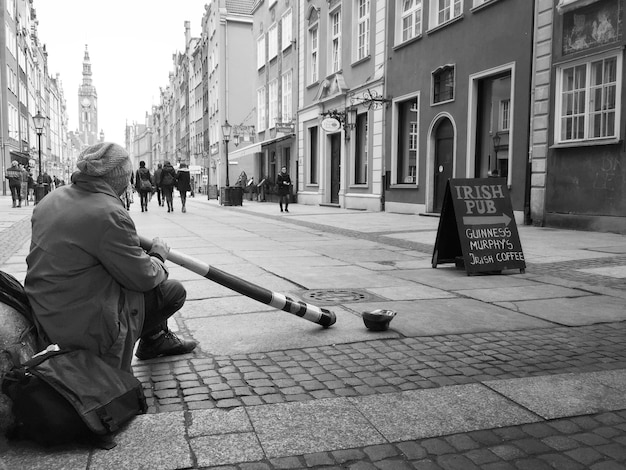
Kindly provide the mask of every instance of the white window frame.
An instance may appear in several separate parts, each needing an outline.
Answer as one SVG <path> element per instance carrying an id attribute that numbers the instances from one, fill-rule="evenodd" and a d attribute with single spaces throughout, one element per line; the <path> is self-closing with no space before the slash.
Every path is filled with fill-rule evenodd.
<path id="1" fill-rule="evenodd" d="M 407 0 L 397 0 L 396 11 L 396 21 L 395 44 L 398 45 L 404 43 L 422 35 L 423 23 L 423 0 L 411 0 L 411 7 L 406 10 L 404 10 Z M 411 24 L 411 33 L 408 37 L 404 38 L 405 26 L 405 20 L 410 20 Z"/>
<path id="2" fill-rule="evenodd" d="M 282 107 L 281 118 L 282 122 L 288 122 L 292 120 L 293 106 L 293 73 L 292 69 L 290 69 L 282 75 Z"/>
<path id="3" fill-rule="evenodd" d="M 457 77 L 456 72 L 456 64 L 446 64 L 432 72 L 431 77 L 431 105 L 437 105 L 454 101 L 456 97 L 456 81 Z M 452 86 L 452 96 L 447 99 L 440 99 L 439 101 L 435 101 L 435 84 L 437 75 L 450 70 L 452 70 L 453 75 Z"/>
<path id="4" fill-rule="evenodd" d="M 499 107 L 499 115 L 498 131 L 508 131 L 510 128 L 510 119 L 511 99 L 504 99 L 500 100 Z"/>
<path id="5" fill-rule="evenodd" d="M 432 29 L 450 22 L 463 15 L 463 0 L 430 0 L 429 7 L 430 14 L 429 17 L 429 28 Z"/>
<path id="6" fill-rule="evenodd" d="M 257 70 L 258 70 L 264 67 L 266 62 L 265 43 L 265 34 L 263 33 L 257 40 Z"/>
<path id="7" fill-rule="evenodd" d="M 421 100 L 421 94 L 419 91 L 411 94 L 404 95 L 394 99 L 392 103 L 393 109 L 392 120 L 391 179 L 390 184 L 395 185 L 409 185 L 413 187 L 418 185 L 420 164 L 419 139 L 420 110 Z M 398 158 L 398 154 L 400 150 L 398 143 L 399 130 L 401 125 L 400 118 L 400 106 L 410 100 L 416 100 L 416 115 L 415 126 L 411 125 L 413 121 L 410 122 L 410 131 L 407 137 L 409 139 L 407 145 L 416 144 L 415 151 L 416 155 L 415 175 L 408 175 L 413 177 L 414 181 L 409 183 L 404 181 L 398 181 L 398 169 L 399 163 Z M 416 131 L 417 135 L 414 135 Z"/>
<path id="8" fill-rule="evenodd" d="M 265 87 L 260 87 L 262 88 L 257 89 L 257 128 L 259 132 L 266 130 L 266 106 Z"/>
<path id="9" fill-rule="evenodd" d="M 273 79 L 275 80 L 270 81 L 268 85 L 269 98 L 268 101 L 268 129 L 273 129 L 276 125 L 276 120 L 278 116 L 278 79 Z"/>
<path id="10" fill-rule="evenodd" d="M 281 44 L 282 50 L 286 49 L 292 44 L 293 36 L 293 28 L 292 9 L 288 9 L 283 15 L 281 19 L 281 27 L 282 31 Z"/>
<path id="11" fill-rule="evenodd" d="M 556 97 L 554 117 L 555 121 L 555 129 L 554 138 L 555 144 L 568 144 L 580 142 L 614 142 L 620 139 L 621 129 L 620 117 L 622 112 L 621 91 L 623 84 L 623 54 L 621 50 L 612 50 L 605 53 L 558 65 L 556 69 Z M 582 100 L 585 109 L 578 113 L 578 118 L 583 120 L 582 129 L 582 136 L 577 136 L 570 138 L 563 138 L 563 122 L 565 118 L 563 114 L 564 104 L 564 94 L 571 95 L 575 94 L 576 90 L 569 90 L 565 92 L 563 88 L 563 76 L 565 71 L 584 66 L 585 74 L 585 82 L 584 87 L 577 89 L 579 93 L 584 93 Z M 602 84 L 594 87 L 591 83 L 592 64 L 615 59 L 615 81 Z M 593 136 L 591 131 L 593 127 L 591 119 L 592 115 L 605 115 L 614 114 L 613 133 L 608 135 Z M 594 103 L 593 88 L 600 89 L 604 98 L 607 86 L 614 87 L 614 101 L 615 105 L 613 109 L 602 109 L 598 111 L 593 111 Z"/>
<path id="12" fill-rule="evenodd" d="M 319 79 L 319 30 L 318 23 L 316 23 L 309 28 L 309 84 L 316 83 Z"/>
<path id="13" fill-rule="evenodd" d="M 274 23 L 269 27 L 268 32 L 268 60 L 270 61 L 277 57 L 278 53 L 279 46 L 278 41 L 278 24 Z"/>
<path id="14" fill-rule="evenodd" d="M 354 15 L 355 19 L 354 32 L 354 62 L 367 58 L 370 54 L 370 16 L 371 4 L 370 0 L 355 0 L 354 5 Z"/>
<path id="15" fill-rule="evenodd" d="M 352 117 L 354 125 L 354 129 L 352 132 L 352 138 L 354 141 L 354 155 L 352 159 L 353 166 L 352 171 L 352 185 L 357 186 L 367 186 L 369 183 L 369 161 L 370 153 L 369 149 L 370 133 L 371 126 L 369 113 L 366 111 L 358 114 L 356 111 Z M 363 132 L 363 153 L 360 160 L 362 173 L 365 181 L 357 182 L 357 172 L 361 173 L 357 167 L 357 154 L 360 144 L 359 139 L 355 138 L 359 135 L 359 132 Z M 365 125 L 363 129 L 359 129 L 358 124 L 362 118 Z"/>
<path id="16" fill-rule="evenodd" d="M 329 62 L 329 70 L 333 73 L 338 72 L 342 67 L 342 16 L 341 8 L 336 8 L 329 13 L 329 41 L 330 47 Z"/>

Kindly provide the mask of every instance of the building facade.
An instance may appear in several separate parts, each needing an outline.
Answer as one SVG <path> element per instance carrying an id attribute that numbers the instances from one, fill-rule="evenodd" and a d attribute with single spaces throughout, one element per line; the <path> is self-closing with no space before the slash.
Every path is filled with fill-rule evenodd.
<path id="1" fill-rule="evenodd" d="M 516 217 L 521 223 L 527 210 L 527 191 L 529 106 L 533 20 L 533 3 L 526 0 L 471 0 L 446 2 L 441 0 L 390 1 L 388 20 L 388 67 L 386 77 L 386 92 L 391 101 L 386 109 L 385 164 L 385 209 L 396 212 L 413 213 L 441 213 L 447 181 L 451 178 L 477 178 L 498 177 L 506 179 Z M 502 21 L 503 18 L 515 18 L 515 21 Z"/>
<path id="2" fill-rule="evenodd" d="M 383 197 L 384 81 L 386 66 L 385 54 L 387 2 L 368 0 L 331 1 L 311 0 L 300 10 L 298 27 L 299 59 L 298 154 L 302 160 L 298 174 L 300 184 L 297 201 L 308 204 L 324 204 L 356 209 L 381 210 Z"/>
<path id="3" fill-rule="evenodd" d="M 577 229 L 626 233 L 626 152 L 624 144 L 626 115 L 624 68 L 624 0 L 537 0 L 533 55 L 534 63 L 531 132 L 532 165 L 531 186 L 531 216 L 533 224 Z"/>
<path id="4" fill-rule="evenodd" d="M 39 158 L 41 154 L 41 169 L 61 178 L 65 173 L 71 157 L 67 152 L 70 147 L 67 129 L 67 109 L 60 79 L 50 77 L 47 62 L 48 52 L 38 36 L 36 13 L 32 0 L 1 0 L 0 5 L 0 56 L 0 141 L 0 163 L 2 174 L 11 165 L 11 161 L 17 160 L 30 168 L 36 179 L 39 171 Z M 33 118 L 38 112 L 47 118 L 40 140 L 34 125 Z M 2 194 L 8 194 L 6 179 L 2 178 Z"/>

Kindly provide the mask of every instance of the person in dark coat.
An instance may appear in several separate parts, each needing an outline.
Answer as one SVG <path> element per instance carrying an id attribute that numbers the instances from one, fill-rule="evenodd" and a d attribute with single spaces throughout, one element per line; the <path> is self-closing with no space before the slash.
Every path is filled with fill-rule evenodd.
<path id="1" fill-rule="evenodd" d="M 149 210 L 147 206 L 149 196 L 152 192 L 153 181 L 152 180 L 152 176 L 150 172 L 146 167 L 145 161 L 140 161 L 140 167 L 137 171 L 135 177 L 135 185 L 136 191 L 140 194 L 141 208 L 142 212 Z"/>
<path id="2" fill-rule="evenodd" d="M 186 201 L 187 191 L 191 191 L 190 176 L 190 172 L 187 163 L 181 163 L 179 169 L 176 174 L 177 188 L 179 192 L 181 200 L 182 206 L 181 210 L 184 214 L 186 211 Z"/>
<path id="3" fill-rule="evenodd" d="M 176 184 L 176 171 L 173 167 L 169 161 L 165 161 L 163 167 L 161 175 L 161 185 L 164 197 L 167 203 L 168 209 L 168 213 L 174 211 L 173 204 L 173 189 Z"/>
<path id="4" fill-rule="evenodd" d="M 283 166 L 280 173 L 278 174 L 276 182 L 277 184 L 277 190 L 279 197 L 279 204 L 281 212 L 283 212 L 283 201 L 284 203 L 284 211 L 288 212 L 289 199 L 291 184 L 291 180 L 289 175 L 287 172 L 287 168 Z"/>
<path id="5" fill-rule="evenodd" d="M 14 160 L 10 168 L 6 170 L 5 174 L 5 178 L 9 180 L 9 186 L 11 193 L 13 205 L 13 208 L 17 207 L 21 207 L 22 198 L 21 195 L 21 185 L 22 175 L 21 171 L 19 167 L 18 161 Z"/>
<path id="6" fill-rule="evenodd" d="M 162 196 L 161 179 L 162 173 L 162 169 L 163 165 L 160 163 L 158 163 L 157 170 L 155 170 L 154 175 L 154 184 L 156 188 L 156 191 L 158 203 L 159 207 L 164 205 L 164 201 Z"/>
<path id="7" fill-rule="evenodd" d="M 82 349 L 90 350 L 110 365 L 130 372 L 135 343 L 139 340 L 135 355 L 141 360 L 189 353 L 197 346 L 195 341 L 180 339 L 167 328 L 167 320 L 184 305 L 186 297 L 185 287 L 178 281 L 171 279 L 165 262 L 169 253 L 169 245 L 159 238 L 154 238 L 149 252 L 142 249 L 135 224 L 118 197 L 126 190 L 132 173 L 132 164 L 127 151 L 115 143 L 103 142 L 86 148 L 80 155 L 77 164 L 78 171 L 72 175 L 72 184 L 66 185 L 47 196 L 36 206 L 32 216 L 32 235 L 24 287 L 33 311 L 34 322 L 40 337 L 69 350 Z"/>

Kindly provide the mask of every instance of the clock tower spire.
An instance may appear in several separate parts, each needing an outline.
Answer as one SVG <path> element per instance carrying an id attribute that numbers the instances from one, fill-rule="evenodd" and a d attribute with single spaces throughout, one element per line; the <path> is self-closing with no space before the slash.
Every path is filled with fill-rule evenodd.
<path id="1" fill-rule="evenodd" d="M 82 84 L 79 86 L 78 97 L 79 124 L 78 133 L 84 146 L 92 145 L 98 142 L 98 134 L 97 93 L 92 81 L 92 75 L 91 64 L 88 49 L 88 45 L 85 45 L 85 50 L 83 62 L 83 77 Z"/>

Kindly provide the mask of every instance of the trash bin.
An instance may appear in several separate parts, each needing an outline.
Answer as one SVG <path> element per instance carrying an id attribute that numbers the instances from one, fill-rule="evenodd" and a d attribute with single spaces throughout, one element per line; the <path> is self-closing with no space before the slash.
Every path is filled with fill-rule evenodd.
<path id="1" fill-rule="evenodd" d="M 35 187 L 35 204 L 39 203 L 43 198 L 46 195 L 47 191 L 46 185 L 42 184 L 37 184 Z"/>
<path id="2" fill-rule="evenodd" d="M 232 187 L 222 187 L 220 195 L 220 204 L 226 206 L 242 206 L 243 194 L 243 189 L 237 185 Z"/>

